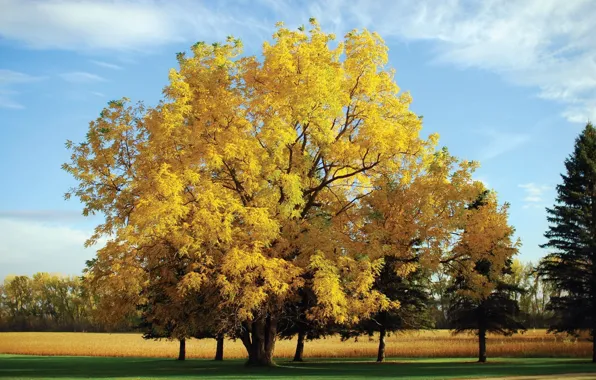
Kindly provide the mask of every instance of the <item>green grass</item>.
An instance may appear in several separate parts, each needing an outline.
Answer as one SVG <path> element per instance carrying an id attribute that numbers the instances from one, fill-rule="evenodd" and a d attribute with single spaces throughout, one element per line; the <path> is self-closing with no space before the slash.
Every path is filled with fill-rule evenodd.
<path id="1" fill-rule="evenodd" d="M 364 378 L 368 380 L 396 378 L 409 379 L 434 379 L 471 378 L 524 375 L 537 375 L 571 373 L 596 373 L 596 365 L 582 359 L 529 359 L 499 358 L 489 359 L 489 363 L 484 364 L 474 363 L 472 359 L 417 359 L 391 360 L 386 363 L 378 364 L 368 360 L 314 360 L 299 364 L 291 363 L 287 361 L 278 361 L 278 366 L 273 368 L 246 368 L 242 360 L 232 360 L 221 362 L 206 360 L 189 360 L 180 363 L 174 360 L 139 358 L 71 357 L 0 355 L 0 379 L 71 379 L 94 378 L 101 379 L 114 378 L 129 379 L 133 378 L 148 379 L 236 379 L 241 377 L 248 379 L 351 379 Z"/>

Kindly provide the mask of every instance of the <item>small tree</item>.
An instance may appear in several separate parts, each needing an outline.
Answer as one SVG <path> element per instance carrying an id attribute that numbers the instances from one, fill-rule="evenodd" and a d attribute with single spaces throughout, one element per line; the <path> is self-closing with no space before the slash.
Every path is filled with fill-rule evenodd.
<path id="1" fill-rule="evenodd" d="M 457 277 L 451 289 L 455 295 L 452 299 L 448 312 L 450 327 L 457 333 L 468 331 L 473 331 L 478 335 L 479 351 L 478 362 L 486 362 L 487 358 L 486 349 L 486 336 L 488 332 L 508 336 L 521 330 L 526 331 L 521 321 L 521 315 L 518 303 L 514 298 L 516 293 L 521 293 L 521 289 L 494 278 L 490 280 L 490 261 L 482 260 L 475 264 L 475 271 L 482 276 L 486 276 L 488 281 L 495 281 L 494 288 L 488 296 L 482 297 L 473 297 L 465 294 L 474 290 L 464 277 Z M 506 274 L 508 270 L 503 270 L 502 275 Z"/>
<path id="2" fill-rule="evenodd" d="M 556 204 L 551 208 L 546 208 L 550 225 L 544 236 L 549 240 L 541 247 L 553 250 L 540 263 L 539 272 L 554 288 L 558 295 L 550 297 L 549 309 L 555 313 L 555 321 L 551 326 L 551 330 L 576 334 L 584 329 L 590 331 L 593 342 L 593 362 L 596 362 L 596 130 L 590 122 L 576 140 L 574 151 L 565 161 L 566 173 L 561 175 L 563 183 L 557 186 Z"/>
<path id="3" fill-rule="evenodd" d="M 305 342 L 309 340 L 319 339 L 325 336 L 336 333 L 338 329 L 336 325 L 328 323 L 323 323 L 319 320 L 308 317 L 308 311 L 316 302 L 316 296 L 310 287 L 303 287 L 299 292 L 300 301 L 287 303 L 284 309 L 284 317 L 280 320 L 279 333 L 281 339 L 290 339 L 296 336 L 297 338 L 296 347 L 293 362 L 301 362 L 305 359 L 303 355 L 304 351 Z"/>
<path id="4" fill-rule="evenodd" d="M 498 208 L 495 195 L 486 190 L 476 201 L 469 206 L 469 214 L 465 222 L 464 230 L 454 248 L 454 259 L 450 264 L 453 283 L 451 290 L 452 295 L 448 312 L 449 325 L 455 332 L 474 331 L 479 337 L 479 362 L 486 362 L 486 336 L 489 332 L 498 334 L 509 335 L 525 329 L 520 320 L 519 306 L 514 295 L 522 290 L 503 281 L 503 277 L 511 272 L 512 256 L 517 253 L 519 242 L 512 242 L 514 229 L 507 224 L 507 205 Z"/>
<path id="5" fill-rule="evenodd" d="M 173 250 L 170 245 L 160 246 L 156 245 L 151 264 L 147 266 L 148 274 L 148 282 L 141 293 L 143 302 L 139 306 L 141 313 L 141 322 L 139 326 L 143 332 L 143 339 L 175 339 L 179 341 L 179 349 L 178 360 L 186 360 L 186 341 L 191 338 L 203 339 L 208 338 L 215 338 L 217 342 L 215 360 L 223 360 L 223 321 L 226 317 L 219 315 L 218 305 L 213 304 L 214 298 L 209 295 L 216 291 L 210 283 L 206 282 L 200 291 L 189 288 L 183 279 L 194 267 L 192 258 L 187 255 L 181 255 Z"/>
<path id="6" fill-rule="evenodd" d="M 193 334 L 188 327 L 191 317 L 189 300 L 178 297 L 177 284 L 185 273 L 186 262 L 173 251 L 163 248 L 155 251 L 154 259 L 157 255 L 161 256 L 151 268 L 147 268 L 148 276 L 147 284 L 141 293 L 144 301 L 138 306 L 142 316 L 139 327 L 143 333 L 143 339 L 178 339 L 179 345 L 178 360 L 186 360 L 186 339 Z"/>
<path id="7" fill-rule="evenodd" d="M 379 332 L 379 343 L 377 357 L 377 362 L 383 362 L 385 358 L 386 336 L 391 333 L 412 329 L 430 328 L 432 324 L 429 312 L 430 295 L 428 289 L 428 275 L 420 268 L 402 276 L 395 270 L 404 263 L 398 263 L 399 259 L 388 255 L 385 259 L 385 265 L 375 282 L 374 287 L 392 300 L 400 302 L 400 307 L 395 309 L 379 311 L 370 318 L 363 320 L 354 326 L 344 330 L 341 334 L 343 339 L 360 336 L 365 334 L 370 337 Z"/>

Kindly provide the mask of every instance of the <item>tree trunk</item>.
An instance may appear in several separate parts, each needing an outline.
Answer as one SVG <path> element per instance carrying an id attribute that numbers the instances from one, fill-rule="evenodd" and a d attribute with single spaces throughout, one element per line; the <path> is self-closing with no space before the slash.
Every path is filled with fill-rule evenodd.
<path id="1" fill-rule="evenodd" d="M 377 362 L 383 362 L 385 358 L 385 340 L 386 332 L 385 328 L 381 325 L 380 332 L 379 342 L 378 351 Z"/>
<path id="2" fill-rule="evenodd" d="M 595 363 L 596 363 L 596 328 L 592 329 L 593 350 L 593 355 L 592 362 Z M 595 318 L 594 316 L 591 318 Z"/>
<path id="3" fill-rule="evenodd" d="M 273 354 L 276 340 L 277 330 L 277 322 L 274 317 L 268 316 L 265 318 L 261 317 L 249 325 L 245 323 L 241 339 L 244 345 L 247 350 L 249 358 L 247 364 L 249 366 L 270 366 L 274 365 L 273 360 Z"/>
<path id="4" fill-rule="evenodd" d="M 487 359 L 486 352 L 486 331 L 484 328 L 480 328 L 478 333 L 479 339 L 479 358 L 478 362 L 484 363 Z"/>
<path id="5" fill-rule="evenodd" d="M 302 329 L 300 329 L 298 335 L 298 339 L 295 354 L 293 361 L 296 362 L 302 362 L 303 360 L 303 355 L 305 338 L 306 334 L 305 333 Z"/>
<path id="6" fill-rule="evenodd" d="M 179 342 L 179 355 L 177 360 L 183 361 L 184 359 L 185 361 L 186 351 L 186 340 L 184 339 L 180 339 Z"/>
<path id="7" fill-rule="evenodd" d="M 216 338 L 217 345 L 216 348 L 216 352 L 214 360 L 219 361 L 223 361 L 224 351 L 223 353 L 224 347 L 224 335 L 222 334 L 218 334 Z"/>

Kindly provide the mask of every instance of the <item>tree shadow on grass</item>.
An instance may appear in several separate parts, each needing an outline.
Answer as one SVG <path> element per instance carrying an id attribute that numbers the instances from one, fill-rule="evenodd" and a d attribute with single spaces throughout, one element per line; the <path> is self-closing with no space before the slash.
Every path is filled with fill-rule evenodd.
<path id="1" fill-rule="evenodd" d="M 346 359 L 326 360 L 314 360 L 301 363 L 292 363 L 285 360 L 278 360 L 278 366 L 270 368 L 246 368 L 243 360 L 232 360 L 221 362 L 206 360 L 189 360 L 182 362 L 172 360 L 140 358 L 65 357 L 22 356 L 0 355 L 0 378 L 27 378 L 31 379 L 52 378 L 131 378 L 148 377 L 154 379 L 189 379 L 194 378 L 217 379 L 231 379 L 240 378 L 255 379 L 270 378 L 274 379 L 295 378 L 354 379 L 358 378 L 375 379 L 395 378 L 416 379 L 439 379 L 476 377 L 488 377 L 596 372 L 596 366 L 586 360 L 568 359 L 518 359 L 500 358 L 484 364 L 475 363 L 468 359 L 443 359 L 427 360 L 405 359 L 378 364 L 370 361 Z"/>

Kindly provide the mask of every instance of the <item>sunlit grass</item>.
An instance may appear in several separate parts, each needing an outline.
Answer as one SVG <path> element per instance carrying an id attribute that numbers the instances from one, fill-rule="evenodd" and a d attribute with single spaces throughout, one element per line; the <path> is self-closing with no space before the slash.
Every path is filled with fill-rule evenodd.
<path id="1" fill-rule="evenodd" d="M 12 354 L 130 357 L 173 357 L 177 355 L 178 345 L 176 341 L 162 341 L 143 340 L 140 334 L 55 333 L 0 333 L 0 353 Z M 544 330 L 531 330 L 523 334 L 510 337 L 488 336 L 488 357 L 591 357 L 591 342 L 547 334 Z M 425 357 L 475 357 L 477 353 L 477 338 L 472 335 L 463 335 L 453 336 L 446 330 L 432 330 L 393 335 L 388 338 L 386 353 L 388 357 L 406 358 Z M 337 336 L 305 343 L 304 358 L 345 358 L 376 357 L 377 341 L 364 336 L 357 341 L 352 340 L 343 342 Z M 187 341 L 187 358 L 212 358 L 215 352 L 215 339 Z M 277 342 L 275 352 L 277 358 L 293 358 L 296 340 L 282 340 Z M 224 354 L 225 358 L 246 358 L 246 352 L 241 342 L 226 341 Z"/>
<path id="2" fill-rule="evenodd" d="M 156 380 L 227 379 L 273 379 L 277 380 L 302 379 L 346 380 L 353 379 L 381 380 L 390 378 L 428 380 L 496 378 L 501 379 L 505 376 L 520 376 L 535 375 L 531 379 L 570 380 L 579 380 L 596 379 L 596 367 L 587 359 L 533 358 L 496 358 L 485 364 L 473 363 L 471 359 L 458 358 L 412 359 L 391 360 L 381 366 L 370 359 L 311 359 L 304 363 L 292 363 L 285 359 L 276 360 L 278 366 L 271 368 L 246 367 L 243 359 L 233 359 L 217 362 L 210 360 L 189 360 L 182 362 L 170 359 L 152 358 L 127 358 L 48 356 L 0 355 L 0 378 L 21 379 L 152 379 Z M 524 377 L 515 379 L 530 379 Z"/>

